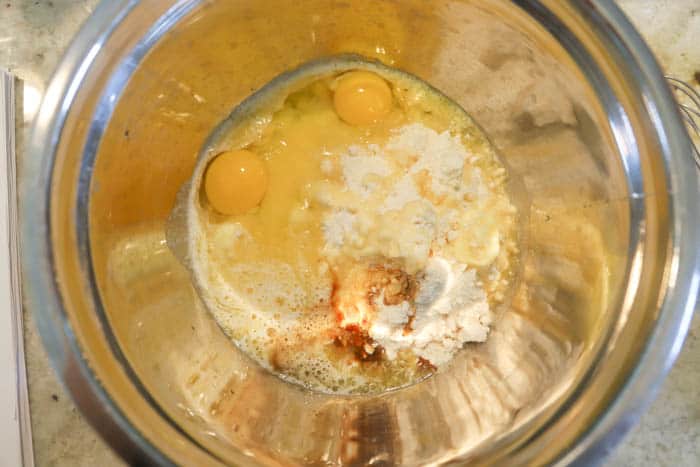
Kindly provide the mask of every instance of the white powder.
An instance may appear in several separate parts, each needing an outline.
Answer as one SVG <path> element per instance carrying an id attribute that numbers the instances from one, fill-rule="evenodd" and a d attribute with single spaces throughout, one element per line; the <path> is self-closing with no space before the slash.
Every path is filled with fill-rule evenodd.
<path id="1" fill-rule="evenodd" d="M 354 225 L 356 221 L 356 216 L 346 210 L 334 210 L 325 217 L 323 221 L 322 228 L 326 245 L 326 249 L 331 250 L 337 250 L 341 248 L 346 238 L 354 235 Z"/>
<path id="2" fill-rule="evenodd" d="M 422 199 L 416 188 L 414 181 L 410 175 L 405 175 L 395 184 L 391 192 L 388 194 L 379 210 L 382 213 L 392 210 L 400 210 L 408 203 Z"/>
<path id="3" fill-rule="evenodd" d="M 409 303 L 405 301 L 395 305 L 384 305 L 384 291 L 375 299 L 373 304 L 382 312 L 378 312 L 372 323 L 372 329 L 377 333 L 382 331 L 387 332 L 402 332 L 412 313 L 411 307 Z"/>
<path id="4" fill-rule="evenodd" d="M 459 138 L 446 133 L 439 133 L 420 124 L 411 124 L 398 129 L 384 147 L 374 144 L 364 146 L 354 145 L 338 158 L 344 185 L 320 185 L 315 199 L 330 208 L 324 223 L 326 244 L 324 252 L 338 256 L 342 253 L 349 257 L 378 256 L 404 259 L 413 271 L 424 266 L 438 233 L 437 224 L 439 219 L 455 217 L 449 213 L 453 208 L 434 205 L 420 194 L 415 180 L 416 174 L 426 171 L 434 185 L 441 187 L 430 189 L 437 193 L 447 192 L 453 203 L 460 201 L 461 192 L 448 188 L 461 186 L 462 168 L 468 155 Z M 456 223 L 441 225 L 440 240 L 449 236 L 442 230 L 456 228 Z M 336 220 L 344 223 L 337 228 L 332 225 Z M 350 223 L 348 213 L 356 217 Z M 351 237 L 359 241 L 348 242 Z"/>
<path id="5" fill-rule="evenodd" d="M 469 165 L 470 155 L 459 137 L 437 132 L 421 124 L 411 124 L 396 130 L 386 145 L 351 146 L 338 160 L 344 184 L 320 184 L 317 198 L 328 210 L 323 219 L 324 250 L 331 262 L 348 257 L 357 259 L 377 257 L 401 261 L 406 272 L 419 278 L 419 289 L 413 304 L 406 302 L 385 306 L 383 293 L 370 304 L 373 311 L 350 307 L 344 322 L 355 322 L 370 316 L 369 335 L 385 349 L 387 358 L 394 359 L 401 350 L 408 350 L 438 366 L 444 364 L 467 342 L 480 342 L 486 339 L 491 321 L 491 314 L 484 289 L 469 266 L 485 266 L 493 262 L 499 251 L 498 219 L 501 215 L 494 193 L 484 181 L 484 175 L 479 168 Z M 429 185 L 419 187 L 418 182 L 424 173 L 429 177 Z"/>
<path id="6" fill-rule="evenodd" d="M 460 224 L 455 206 L 463 205 L 465 194 L 475 199 L 488 199 L 492 193 L 483 184 L 480 170 L 469 167 L 468 184 L 462 183 L 465 162 L 472 157 L 463 145 L 459 136 L 453 136 L 448 132 L 439 132 L 416 122 L 397 129 L 384 147 L 374 144 L 365 146 L 353 145 L 338 160 L 344 184 L 320 186 L 315 199 L 330 208 L 323 231 L 328 231 L 326 252 L 338 255 L 342 253 L 352 257 L 376 255 L 403 259 L 417 268 L 424 266 L 431 248 L 440 248 L 457 239 L 457 232 L 466 230 Z M 355 216 L 355 223 L 343 225 L 342 234 L 360 239 L 360 248 L 349 242 L 342 242 L 339 231 L 330 225 L 339 212 L 347 210 Z M 435 204 L 421 194 L 416 182 L 423 172 L 431 179 L 428 190 L 441 198 Z M 338 218 L 346 222 L 347 213 Z"/>
<path id="7" fill-rule="evenodd" d="M 474 271 L 442 258 L 436 257 L 430 259 L 424 273 L 415 302 L 415 314 L 412 324 L 412 332 L 405 333 L 405 329 L 412 313 L 411 308 L 406 301 L 389 307 L 383 304 L 383 294 L 375 302 L 377 314 L 370 328 L 369 333 L 376 343 L 384 347 L 388 359 L 394 359 L 401 349 L 408 349 L 437 366 L 444 364 L 467 342 L 482 342 L 486 340 L 492 318 L 485 292 L 478 282 Z"/>
<path id="8" fill-rule="evenodd" d="M 436 230 L 437 214 L 433 205 L 425 200 L 408 202 L 399 210 L 390 211 L 381 216 L 381 227 L 378 231 L 377 246 L 384 256 L 392 258 L 402 258 L 405 262 L 408 270 L 415 271 L 423 267 L 429 256 L 431 247 L 435 238 Z"/>
<path id="9" fill-rule="evenodd" d="M 395 136 L 387 144 L 387 150 L 394 152 L 413 154 L 418 156 L 418 160 L 410 167 L 410 173 L 415 174 L 425 170 L 431 178 L 431 191 L 438 195 L 447 194 L 451 191 L 459 191 L 462 179 L 462 172 L 465 160 L 469 155 L 458 136 L 451 136 L 447 131 L 439 133 L 421 124 L 415 123 L 400 128 Z"/>
<path id="10" fill-rule="evenodd" d="M 365 148 L 361 146 L 349 146 L 347 154 L 342 156 L 340 160 L 343 176 L 347 189 L 357 194 L 364 199 L 368 198 L 377 186 L 373 181 L 371 175 L 379 177 L 384 177 L 391 174 L 391 169 L 388 163 L 381 155 L 381 148 L 376 145 L 370 145 Z"/>

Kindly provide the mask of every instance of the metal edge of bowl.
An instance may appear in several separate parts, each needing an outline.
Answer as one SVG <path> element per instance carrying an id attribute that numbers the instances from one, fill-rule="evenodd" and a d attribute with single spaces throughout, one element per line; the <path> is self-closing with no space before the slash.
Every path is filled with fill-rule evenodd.
<path id="1" fill-rule="evenodd" d="M 104 389 L 80 350 L 79 344 L 70 326 L 58 287 L 52 255 L 50 223 L 50 188 L 58 141 L 70 108 L 97 55 L 119 25 L 138 4 L 139 0 L 102 0 L 71 42 L 52 76 L 33 124 L 20 184 L 21 242 L 24 253 L 22 257 L 23 295 L 25 305 L 36 317 L 35 321 L 52 367 L 83 415 L 117 453 L 132 465 L 176 465 L 139 432 Z"/>
<path id="2" fill-rule="evenodd" d="M 628 69 L 642 95 L 645 109 L 650 116 L 660 141 L 667 171 L 666 175 L 673 190 L 669 195 L 674 199 L 671 232 L 672 249 L 669 270 L 669 286 L 664 296 L 656 326 L 626 381 L 610 402 L 605 412 L 575 443 L 574 447 L 561 455 L 557 463 L 561 465 L 595 465 L 608 455 L 636 423 L 657 395 L 665 378 L 681 350 L 697 303 L 700 286 L 700 251 L 697 247 L 700 243 L 700 204 L 691 201 L 700 199 L 700 186 L 695 168 L 688 156 L 692 151 L 690 140 L 662 71 L 650 49 L 619 7 L 612 0 L 595 0 L 584 5 L 573 1 L 569 2 L 593 25 L 608 46 L 617 48 L 625 59 L 623 66 Z"/>

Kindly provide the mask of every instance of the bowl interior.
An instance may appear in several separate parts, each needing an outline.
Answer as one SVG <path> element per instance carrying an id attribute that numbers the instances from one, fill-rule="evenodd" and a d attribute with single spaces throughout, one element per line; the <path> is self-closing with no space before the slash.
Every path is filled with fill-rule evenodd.
<path id="1" fill-rule="evenodd" d="M 150 11 L 138 6 L 126 12 L 104 47 L 66 125 L 77 129 L 57 159 L 53 196 L 63 200 L 53 217 L 59 273 L 69 270 L 63 294 L 74 297 L 87 289 L 90 297 L 69 307 L 76 334 L 99 380 L 146 439 L 172 455 L 204 462 L 291 464 L 395 464 L 416 465 L 460 459 L 491 461 L 513 455 L 544 427 L 561 422 L 583 427 L 585 417 L 571 410 L 572 398 L 600 360 L 621 320 L 634 248 L 634 206 L 628 156 L 609 118 L 616 101 L 596 79 L 615 80 L 591 45 L 592 71 L 559 39 L 546 30 L 534 7 L 521 7 L 509 2 L 328 0 L 272 1 L 152 3 Z M 343 397 L 308 392 L 261 370 L 231 344 L 200 303 L 187 273 L 165 244 L 165 224 L 179 188 L 190 177 L 200 148 L 211 131 L 247 96 L 279 74 L 308 61 L 341 53 L 358 53 L 419 76 L 460 104 L 489 135 L 509 173 L 509 188 L 519 210 L 521 248 L 518 282 L 487 343 L 465 348 L 449 368 L 421 384 L 379 396 Z M 541 459 L 552 459 L 559 448 L 552 447 Z"/>

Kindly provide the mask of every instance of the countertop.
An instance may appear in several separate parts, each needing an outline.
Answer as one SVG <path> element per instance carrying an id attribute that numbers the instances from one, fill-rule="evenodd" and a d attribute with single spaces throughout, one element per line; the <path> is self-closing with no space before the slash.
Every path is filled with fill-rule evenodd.
<path id="1" fill-rule="evenodd" d="M 696 316 L 678 360 L 650 409 L 605 464 L 613 466 L 700 466 L 700 316 Z M 31 115 L 52 72 L 70 39 L 97 4 L 97 0 L 0 0 L 0 67 L 8 68 L 25 82 L 24 101 L 26 114 Z M 36 466 L 111 466 L 123 464 L 82 418 L 52 371 L 36 330 L 31 313 L 25 314 L 25 342 Z M 697 45 L 700 34 L 700 0 L 625 0 L 618 2 L 642 33 L 669 74 L 691 81 L 700 68 L 700 49 Z M 28 138 L 28 125 L 25 121 L 21 137 Z M 22 150 L 20 140 L 19 157 L 21 164 Z"/>

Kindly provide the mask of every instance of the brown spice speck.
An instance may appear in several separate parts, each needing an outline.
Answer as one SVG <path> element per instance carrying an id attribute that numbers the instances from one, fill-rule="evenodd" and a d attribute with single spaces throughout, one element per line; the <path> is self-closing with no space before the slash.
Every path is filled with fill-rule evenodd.
<path id="1" fill-rule="evenodd" d="M 419 368 L 423 368 L 433 372 L 437 370 L 437 368 L 428 360 L 422 357 L 418 357 L 418 366 Z"/>

